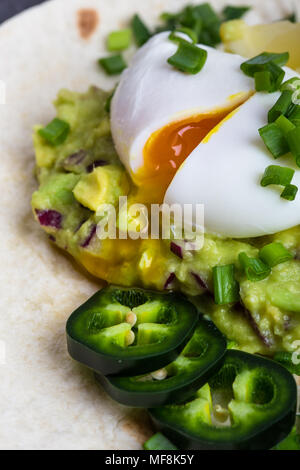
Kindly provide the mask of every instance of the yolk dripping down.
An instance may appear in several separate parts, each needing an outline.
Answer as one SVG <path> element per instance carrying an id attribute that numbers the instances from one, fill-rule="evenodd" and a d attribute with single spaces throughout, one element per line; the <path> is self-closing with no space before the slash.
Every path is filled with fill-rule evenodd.
<path id="1" fill-rule="evenodd" d="M 184 161 L 209 133 L 224 119 L 241 104 L 241 100 L 229 108 L 218 110 L 213 113 L 190 117 L 184 120 L 172 123 L 152 134 L 146 143 L 144 149 L 144 165 L 133 177 L 135 183 L 138 187 L 139 202 L 154 203 L 162 203 L 164 198 L 165 193 L 175 174 Z M 242 101 L 247 101 L 246 97 Z"/>

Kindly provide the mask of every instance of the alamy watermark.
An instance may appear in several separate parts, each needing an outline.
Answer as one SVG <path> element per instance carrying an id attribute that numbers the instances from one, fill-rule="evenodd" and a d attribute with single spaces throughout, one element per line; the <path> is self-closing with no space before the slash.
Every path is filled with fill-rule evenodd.
<path id="1" fill-rule="evenodd" d="M 115 206 L 111 204 L 103 204 L 99 206 L 96 215 L 98 220 L 97 231 L 97 235 L 100 240 L 111 239 L 153 239 L 151 240 L 166 239 L 184 241 L 188 250 L 198 250 L 203 247 L 204 239 L 204 204 L 186 204 L 182 205 L 178 204 L 152 204 L 148 206 L 139 203 L 129 204 L 126 196 L 119 197 L 119 206 L 117 211 Z"/>

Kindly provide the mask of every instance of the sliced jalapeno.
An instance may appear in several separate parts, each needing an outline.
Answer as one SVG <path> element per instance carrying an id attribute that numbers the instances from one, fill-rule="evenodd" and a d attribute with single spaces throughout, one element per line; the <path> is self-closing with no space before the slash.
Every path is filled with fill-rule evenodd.
<path id="1" fill-rule="evenodd" d="M 68 350 L 71 357 L 104 375 L 127 374 L 143 374 L 161 368 L 174 361 L 194 331 L 198 318 L 197 309 L 183 295 L 174 293 L 159 293 L 145 290 L 110 286 L 98 292 L 72 314 L 66 325 Z"/>
<path id="2" fill-rule="evenodd" d="M 297 396 L 297 388 L 293 376 L 283 367 L 273 361 L 238 351 L 230 350 L 226 354 L 223 366 L 204 388 L 200 389 L 191 400 L 179 405 L 172 405 L 151 409 L 150 413 L 158 429 L 182 449 L 231 449 L 235 450 L 244 449 L 269 449 L 274 446 L 288 435 L 294 425 L 295 419 Z"/>
<path id="3" fill-rule="evenodd" d="M 192 395 L 202 386 L 206 383 L 209 377 L 216 372 L 221 365 L 226 352 L 226 340 L 213 323 L 205 320 L 200 320 L 191 338 L 175 361 L 161 369 L 148 374 L 130 377 L 114 376 L 115 377 L 96 375 L 96 377 L 111 397 L 115 400 L 125 405 L 136 407 L 152 407 L 161 406 L 168 403 L 178 403 L 185 400 Z"/>

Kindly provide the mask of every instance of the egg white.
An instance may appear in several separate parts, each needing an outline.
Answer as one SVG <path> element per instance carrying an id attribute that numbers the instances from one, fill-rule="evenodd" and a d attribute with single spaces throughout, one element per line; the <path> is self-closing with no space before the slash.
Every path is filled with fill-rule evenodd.
<path id="1" fill-rule="evenodd" d="M 275 160 L 267 149 L 257 130 L 267 124 L 267 113 L 281 94 L 277 92 L 272 94 L 264 93 L 257 93 L 228 117 L 192 152 L 179 169 L 172 181 L 165 195 L 165 203 L 193 204 L 194 210 L 196 202 L 204 204 L 205 216 L 205 231 L 228 237 L 239 238 L 260 236 L 274 233 L 298 225 L 300 221 L 300 195 L 293 201 L 288 201 L 280 197 L 283 188 L 276 186 L 261 187 L 260 182 L 265 169 L 270 165 L 288 166 L 296 170 L 292 183 L 300 187 L 300 170 L 291 154 Z M 291 71 L 287 71 L 287 78 L 296 74 Z"/>
<path id="2" fill-rule="evenodd" d="M 143 165 L 143 149 L 150 136 L 156 131 L 171 123 L 192 116 L 204 114 L 233 106 L 235 101 L 241 100 L 241 94 L 247 95 L 254 87 L 253 79 L 246 76 L 240 71 L 240 64 L 244 61 L 241 57 L 201 45 L 208 53 L 207 60 L 201 72 L 195 75 L 190 75 L 180 72 L 167 63 L 167 59 L 176 52 L 178 45 L 172 41 L 168 39 L 169 33 L 162 33 L 155 36 L 144 45 L 136 54 L 132 64 L 123 74 L 113 99 L 111 109 L 111 125 L 113 138 L 119 155 L 123 163 L 130 173 L 136 173 Z"/>

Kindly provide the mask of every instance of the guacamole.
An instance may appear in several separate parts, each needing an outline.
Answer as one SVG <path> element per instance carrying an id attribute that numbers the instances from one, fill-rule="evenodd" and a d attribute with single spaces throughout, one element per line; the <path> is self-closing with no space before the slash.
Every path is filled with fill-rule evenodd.
<path id="1" fill-rule="evenodd" d="M 248 352 L 271 355 L 280 350 L 292 351 L 296 350 L 295 341 L 300 338 L 300 262 L 298 258 L 300 243 L 300 226 L 275 235 L 247 240 L 224 239 L 206 234 L 203 249 L 196 251 L 182 251 L 170 240 L 132 239 L 100 240 L 97 236 L 97 225 L 102 217 L 97 212 L 97 208 L 101 203 L 114 205 L 118 211 L 118 201 L 121 196 L 128 196 L 128 203 L 135 202 L 136 189 L 116 154 L 110 131 L 110 120 L 106 104 L 110 94 L 92 86 L 84 95 L 62 89 L 55 103 L 58 118 L 70 124 L 70 131 L 65 141 L 57 146 L 50 145 L 39 133 L 41 126 L 35 127 L 34 140 L 36 155 L 36 174 L 40 188 L 33 194 L 32 203 L 34 215 L 53 243 L 70 254 L 93 275 L 111 283 L 127 286 L 140 286 L 157 289 L 176 289 L 188 294 L 204 313 L 212 319 L 216 325 L 236 347 Z M 260 247 L 273 241 L 280 242 L 293 254 L 294 258 L 273 268 L 271 273 L 266 279 L 255 282 L 249 281 L 242 270 L 238 260 L 239 253 L 244 252 L 251 257 L 257 257 Z M 227 264 L 235 264 L 240 288 L 241 303 L 233 305 L 216 305 L 213 300 L 212 267 Z"/>

